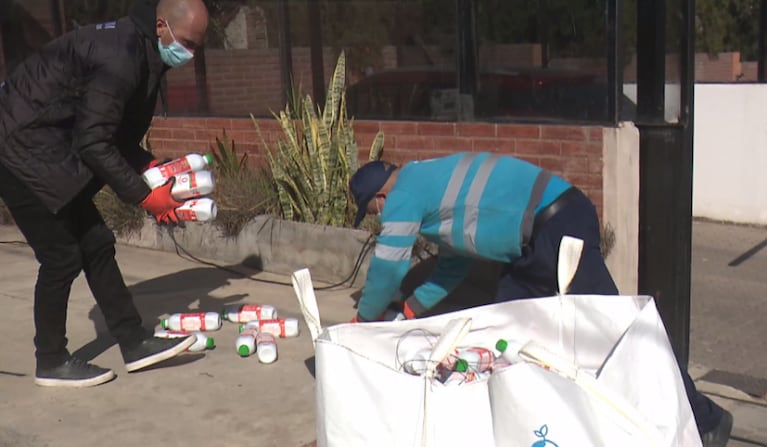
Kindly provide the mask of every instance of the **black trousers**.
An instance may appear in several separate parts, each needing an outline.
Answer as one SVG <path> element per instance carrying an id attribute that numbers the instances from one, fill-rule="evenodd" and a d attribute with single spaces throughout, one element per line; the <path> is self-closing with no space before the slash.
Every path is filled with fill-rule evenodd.
<path id="1" fill-rule="evenodd" d="M 582 255 L 575 275 L 571 283 L 569 292 L 573 294 L 585 294 L 618 295 L 618 290 L 606 266 L 600 250 L 600 235 L 598 218 L 594 206 L 586 196 L 577 190 L 577 197 L 555 214 L 533 233 L 529 249 L 518 259 L 508 265 L 499 281 L 496 302 L 507 301 L 515 299 L 556 295 L 558 287 L 557 282 L 557 271 L 559 244 L 563 236 L 568 235 L 582 239 L 584 243 Z M 699 431 L 705 433 L 716 427 L 722 417 L 722 408 L 704 395 L 698 392 L 693 381 L 686 370 L 680 366 L 681 374 L 685 388 Z"/>
<path id="2" fill-rule="evenodd" d="M 34 340 L 38 367 L 47 368 L 56 366 L 67 360 L 70 355 L 67 349 L 66 326 L 68 300 L 72 283 L 82 270 L 93 295 L 104 316 L 109 331 L 123 347 L 138 342 L 146 336 L 141 319 L 115 259 L 115 239 L 111 230 L 107 227 L 92 200 L 92 195 L 84 191 L 56 214 L 51 213 L 30 190 L 0 164 L 0 195 L 33 251 L 40 265 L 34 293 L 34 317 L 36 332 Z"/>

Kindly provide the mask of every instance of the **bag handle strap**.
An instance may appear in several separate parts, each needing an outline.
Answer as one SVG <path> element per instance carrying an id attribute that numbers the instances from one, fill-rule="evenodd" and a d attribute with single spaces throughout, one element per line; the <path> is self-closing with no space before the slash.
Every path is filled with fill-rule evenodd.
<path id="1" fill-rule="evenodd" d="M 668 445 L 668 442 L 663 442 L 663 435 L 653 424 L 622 396 L 605 386 L 589 373 L 581 370 L 576 364 L 548 350 L 538 343 L 531 341 L 524 345 L 518 354 L 526 361 L 556 373 L 572 381 L 589 394 L 604 403 L 613 410 L 639 429 L 646 438 L 649 445 L 655 446 Z"/>
<path id="2" fill-rule="evenodd" d="M 310 273 L 308 268 L 304 268 L 293 272 L 291 278 L 293 285 L 294 291 L 297 297 L 301 311 L 311 334 L 313 346 L 316 344 L 316 340 L 321 332 L 322 328 L 319 311 Z"/>
<path id="3" fill-rule="evenodd" d="M 582 252 L 584 243 L 582 239 L 577 238 L 570 236 L 563 236 L 560 242 L 557 270 L 557 274 L 559 290 L 559 295 L 564 295 L 568 293 L 572 280 L 577 270 Z"/>

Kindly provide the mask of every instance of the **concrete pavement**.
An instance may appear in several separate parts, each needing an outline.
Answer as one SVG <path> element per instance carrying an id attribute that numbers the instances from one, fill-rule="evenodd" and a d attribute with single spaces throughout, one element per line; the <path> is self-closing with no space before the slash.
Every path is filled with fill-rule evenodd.
<path id="1" fill-rule="evenodd" d="M 255 357 L 240 359 L 233 348 L 237 325 L 226 322 L 222 330 L 213 333 L 219 347 L 203 355 L 187 354 L 148 371 L 126 374 L 118 348 L 113 345 L 83 278 L 76 280 L 69 305 L 68 346 L 101 366 L 113 368 L 118 376 L 115 382 L 94 388 L 77 390 L 39 388 L 33 385 L 34 364 L 33 351 L 32 295 L 37 266 L 30 249 L 24 245 L 4 244 L 0 246 L 0 299 L 3 303 L 0 321 L 3 345 L 0 354 L 0 447 L 95 446 L 109 443 L 117 446 L 157 443 L 169 446 L 190 444 L 211 445 L 302 446 L 314 440 L 314 386 L 311 343 L 303 324 L 300 338 L 278 340 L 280 357 L 274 365 L 260 365 Z M 763 229 L 695 222 L 694 233 L 691 357 L 698 386 L 735 413 L 735 436 L 730 446 L 767 445 L 767 402 L 729 386 L 704 380 L 713 371 L 731 372 L 758 379 L 766 378 L 764 338 L 765 293 L 760 287 L 767 262 L 764 251 L 754 249 L 767 235 Z M 170 253 L 118 246 L 118 260 L 147 327 L 154 327 L 163 315 L 190 309 L 217 311 L 227 304 L 251 302 L 274 304 L 283 316 L 301 317 L 288 277 L 253 272 L 230 266 L 248 277 L 194 262 Z M 316 292 L 325 325 L 347 321 L 353 316 L 351 289 Z M 21 239 L 15 227 L 0 226 L 0 242 Z M 723 267 L 740 259 L 733 272 Z"/>

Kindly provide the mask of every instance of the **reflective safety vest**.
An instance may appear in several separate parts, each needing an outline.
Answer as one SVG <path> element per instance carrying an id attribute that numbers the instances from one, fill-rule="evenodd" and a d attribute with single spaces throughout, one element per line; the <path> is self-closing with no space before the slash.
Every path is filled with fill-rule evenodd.
<path id="1" fill-rule="evenodd" d="M 561 178 L 526 161 L 507 156 L 485 153 L 463 153 L 441 158 L 407 163 L 400 169 L 395 183 L 387 195 L 381 217 L 382 231 L 378 237 L 358 310 L 359 315 L 364 319 L 372 320 L 382 313 L 398 292 L 400 284 L 410 267 L 412 247 L 420 233 L 429 241 L 437 244 L 440 249 L 437 267 L 432 277 L 415 291 L 415 298 L 408 302 L 417 311 L 430 308 L 440 301 L 461 282 L 468 272 L 472 258 L 509 262 L 521 256 L 522 246 L 530 239 L 536 213 L 551 203 L 571 185 Z"/>

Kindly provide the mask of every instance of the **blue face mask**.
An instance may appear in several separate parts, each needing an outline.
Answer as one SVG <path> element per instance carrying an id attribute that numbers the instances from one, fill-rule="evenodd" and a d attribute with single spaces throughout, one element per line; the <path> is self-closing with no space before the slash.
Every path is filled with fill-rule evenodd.
<path id="1" fill-rule="evenodd" d="M 166 24 L 173 40 L 173 42 L 167 46 L 163 45 L 160 39 L 158 39 L 158 46 L 161 58 L 165 64 L 171 67 L 178 67 L 192 60 L 195 55 L 189 50 L 177 41 L 167 21 Z"/>

